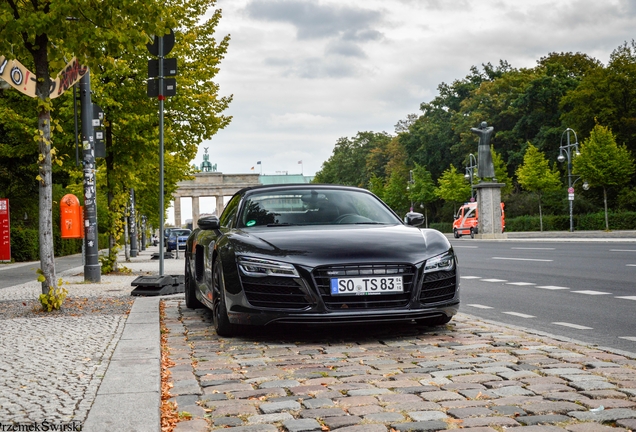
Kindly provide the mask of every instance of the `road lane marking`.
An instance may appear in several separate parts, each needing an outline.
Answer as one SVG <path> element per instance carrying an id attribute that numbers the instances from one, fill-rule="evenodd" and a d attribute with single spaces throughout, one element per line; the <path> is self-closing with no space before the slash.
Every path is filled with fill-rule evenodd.
<path id="1" fill-rule="evenodd" d="M 454 248 L 478 248 L 478 246 L 465 246 L 457 245 L 453 245 Z"/>
<path id="2" fill-rule="evenodd" d="M 556 286 L 537 286 L 536 288 L 551 290 L 568 290 L 571 288 L 566 287 Z"/>
<path id="3" fill-rule="evenodd" d="M 551 324 L 558 325 L 568 327 L 576 329 L 584 330 L 593 329 L 593 328 L 575 324 L 563 322 L 554 322 Z"/>
<path id="4" fill-rule="evenodd" d="M 513 312 L 504 312 L 502 313 L 506 314 L 523 318 L 535 318 L 535 316 L 525 314 L 521 313 Z"/>
<path id="5" fill-rule="evenodd" d="M 623 339 L 636 342 L 636 337 L 626 336 L 628 337 L 620 337 L 618 338 Z"/>
<path id="6" fill-rule="evenodd" d="M 481 279 L 481 276 L 462 276 L 459 278 L 464 279 Z"/>
<path id="7" fill-rule="evenodd" d="M 523 282 L 508 282 L 507 284 L 511 285 L 522 286 L 532 286 L 536 285 L 535 283 Z"/>
<path id="8" fill-rule="evenodd" d="M 636 252 L 636 249 L 626 249 L 628 250 L 620 249 L 610 249 L 611 252 Z"/>
<path id="9" fill-rule="evenodd" d="M 627 264 L 626 266 L 636 267 L 636 264 Z"/>
<path id="10" fill-rule="evenodd" d="M 481 279 L 481 281 L 488 282 L 498 283 L 499 282 L 507 282 L 507 280 L 495 279 Z"/>
<path id="11" fill-rule="evenodd" d="M 621 299 L 632 300 L 636 301 L 636 296 L 617 296 L 614 298 Z"/>
<path id="12" fill-rule="evenodd" d="M 545 262 L 551 262 L 554 260 L 544 259 L 538 259 L 520 258 L 500 257 L 492 257 L 492 259 L 501 260 L 507 260 L 526 261 Z"/>
<path id="13" fill-rule="evenodd" d="M 492 309 L 492 307 L 478 304 L 467 304 L 467 306 L 468 306 L 481 309 Z"/>
<path id="14" fill-rule="evenodd" d="M 552 248 L 530 247 L 513 247 L 510 249 L 517 250 L 554 250 L 557 248 Z"/>
<path id="15" fill-rule="evenodd" d="M 608 295 L 612 293 L 596 291 L 592 290 L 582 290 L 580 291 L 572 291 L 572 293 L 577 293 L 589 295 Z"/>

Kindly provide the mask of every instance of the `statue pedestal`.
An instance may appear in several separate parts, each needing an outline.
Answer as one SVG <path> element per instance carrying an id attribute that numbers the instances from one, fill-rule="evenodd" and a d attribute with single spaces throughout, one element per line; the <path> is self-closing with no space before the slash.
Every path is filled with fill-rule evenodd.
<path id="1" fill-rule="evenodd" d="M 502 214 L 501 205 L 501 188 L 506 185 L 503 183 L 497 183 L 492 182 L 488 183 L 480 183 L 474 186 L 477 192 L 478 228 L 478 232 L 474 237 L 480 239 L 502 239 L 507 238 L 507 234 L 502 233 L 502 227 L 501 218 Z"/>

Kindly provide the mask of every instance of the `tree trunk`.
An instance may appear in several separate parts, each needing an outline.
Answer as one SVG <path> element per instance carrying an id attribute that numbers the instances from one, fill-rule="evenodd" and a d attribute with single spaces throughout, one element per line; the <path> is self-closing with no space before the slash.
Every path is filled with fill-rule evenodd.
<path id="1" fill-rule="evenodd" d="M 117 214 L 114 208 L 114 194 L 115 186 L 112 178 L 112 174 L 114 171 L 114 157 L 112 151 L 112 128 L 110 125 L 106 126 L 106 131 L 105 135 L 106 139 L 105 145 L 106 149 L 106 156 L 105 160 L 106 164 L 107 194 L 108 198 L 109 220 L 108 224 L 109 236 L 109 259 L 113 260 L 112 263 L 112 271 L 117 273 L 118 269 L 117 252 L 118 247 L 114 233 L 115 221 L 114 223 L 113 215 Z"/>
<path id="2" fill-rule="evenodd" d="M 39 99 L 38 110 L 38 143 L 40 155 L 38 163 L 39 167 L 39 245 L 40 267 L 44 280 L 42 284 L 42 293 L 47 294 L 50 288 L 56 286 L 52 216 L 52 168 L 50 115 L 50 89 L 49 84 L 50 80 L 48 58 L 48 37 L 44 35 L 37 35 L 35 43 L 30 48 L 34 62 L 37 81 L 36 86 L 36 94 Z"/>
<path id="3" fill-rule="evenodd" d="M 605 227 L 606 231 L 609 231 L 608 217 L 607 198 L 606 188 L 604 187 L 603 186 L 604 197 L 604 201 L 605 221 Z"/>

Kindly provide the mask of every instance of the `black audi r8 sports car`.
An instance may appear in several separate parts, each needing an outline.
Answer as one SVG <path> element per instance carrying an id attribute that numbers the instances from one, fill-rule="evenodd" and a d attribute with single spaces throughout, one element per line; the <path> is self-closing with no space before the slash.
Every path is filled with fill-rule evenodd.
<path id="1" fill-rule="evenodd" d="M 417 228 L 424 222 L 420 213 L 408 213 L 403 221 L 383 202 L 367 190 L 347 186 L 305 184 L 258 186 L 242 189 L 231 198 L 220 217 L 210 216 L 201 218 L 187 240 L 185 258 L 185 299 L 188 308 L 209 307 L 213 312 L 215 329 L 220 336 L 232 336 L 245 325 L 263 326 L 273 323 L 304 323 L 311 324 L 415 321 L 429 325 L 447 324 L 459 309 L 459 275 L 456 256 L 447 238 L 437 230 Z"/>

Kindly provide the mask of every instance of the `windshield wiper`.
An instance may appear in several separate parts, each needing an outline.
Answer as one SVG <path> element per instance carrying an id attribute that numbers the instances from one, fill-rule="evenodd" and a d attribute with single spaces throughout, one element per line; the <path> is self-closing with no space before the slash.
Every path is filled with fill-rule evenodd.
<path id="1" fill-rule="evenodd" d="M 297 225 L 297 224 L 285 222 L 282 223 L 273 223 L 267 224 L 267 227 L 286 226 L 292 226 Z"/>

